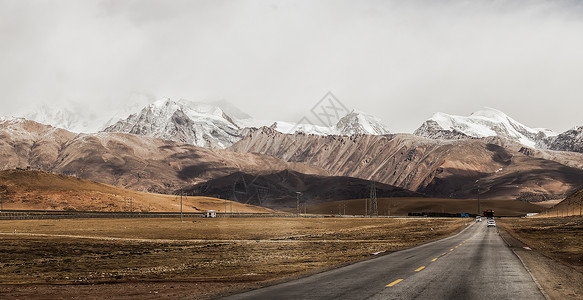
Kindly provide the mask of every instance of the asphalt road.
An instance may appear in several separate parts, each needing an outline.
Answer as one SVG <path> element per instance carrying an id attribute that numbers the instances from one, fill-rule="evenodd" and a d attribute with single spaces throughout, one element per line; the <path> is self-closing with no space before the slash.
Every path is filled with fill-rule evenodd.
<path id="1" fill-rule="evenodd" d="M 292 281 L 230 296 L 224 299 L 530 299 L 545 299 L 532 278 L 520 261 L 500 237 L 495 227 L 488 228 L 484 221 L 472 225 L 454 236 L 410 249 L 396 252 L 373 259 Z"/>

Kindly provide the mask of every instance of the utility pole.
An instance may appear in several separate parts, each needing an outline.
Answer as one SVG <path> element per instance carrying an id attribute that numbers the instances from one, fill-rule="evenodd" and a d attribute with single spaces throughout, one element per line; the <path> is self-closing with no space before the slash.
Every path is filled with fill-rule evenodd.
<path id="1" fill-rule="evenodd" d="M 480 191 L 479 180 L 480 179 L 476 180 L 477 190 L 477 215 L 480 216 L 481 207 L 480 202 Z"/>
<path id="2" fill-rule="evenodd" d="M 183 222 L 183 191 L 181 191 L 180 198 L 180 221 Z"/>
<path id="3" fill-rule="evenodd" d="M 301 212 L 300 209 L 300 200 L 299 202 L 300 196 L 303 194 L 300 192 L 296 192 L 296 204 L 297 212 L 298 216 L 299 216 Z"/>
<path id="4" fill-rule="evenodd" d="M 378 205 L 376 192 L 376 188 L 375 181 L 372 181 L 371 185 L 370 196 L 370 209 L 369 214 L 371 217 L 374 216 L 378 216 Z"/>
<path id="5" fill-rule="evenodd" d="M 364 216 L 368 216 L 368 204 L 369 200 L 367 199 L 365 199 L 365 205 Z"/>

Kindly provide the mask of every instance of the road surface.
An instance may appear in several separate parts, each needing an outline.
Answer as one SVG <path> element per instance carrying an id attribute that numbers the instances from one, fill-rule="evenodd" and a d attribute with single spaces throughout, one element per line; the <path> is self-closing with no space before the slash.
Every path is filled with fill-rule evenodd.
<path id="1" fill-rule="evenodd" d="M 496 227 L 487 227 L 485 221 L 473 224 L 457 235 L 413 248 L 396 252 L 373 259 L 292 281 L 230 296 L 224 299 L 527 299 L 532 300 L 545 298 L 528 272 L 517 257 L 506 245 L 497 232 Z"/>

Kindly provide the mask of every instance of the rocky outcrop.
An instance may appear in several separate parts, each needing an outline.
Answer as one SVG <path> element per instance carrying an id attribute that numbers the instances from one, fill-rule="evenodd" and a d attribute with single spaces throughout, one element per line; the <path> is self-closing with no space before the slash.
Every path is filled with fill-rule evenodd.
<path id="1" fill-rule="evenodd" d="M 544 144 L 548 149 L 562 151 L 566 151 L 583 153 L 583 126 L 579 126 L 564 132 L 556 136 L 546 139 Z"/>
<path id="2" fill-rule="evenodd" d="M 117 132 L 128 133 L 170 140 L 181 143 L 185 143 L 208 148 L 217 148 L 221 149 L 229 146 L 241 138 L 240 129 L 229 116 L 224 113 L 220 108 L 206 104 L 183 101 L 173 101 L 169 99 L 164 99 L 151 104 L 144 108 L 138 113 L 132 115 L 106 128 L 103 132 Z"/>

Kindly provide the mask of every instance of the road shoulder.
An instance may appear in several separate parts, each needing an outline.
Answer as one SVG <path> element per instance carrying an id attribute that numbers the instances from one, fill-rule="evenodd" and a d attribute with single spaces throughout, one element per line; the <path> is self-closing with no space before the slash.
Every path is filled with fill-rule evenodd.
<path id="1" fill-rule="evenodd" d="M 551 258 L 538 251 L 532 249 L 509 231 L 500 225 L 499 232 L 509 246 L 522 261 L 525 266 L 538 282 L 546 295 L 552 299 L 580 299 L 583 294 L 583 274 L 575 269 L 557 260 Z"/>

